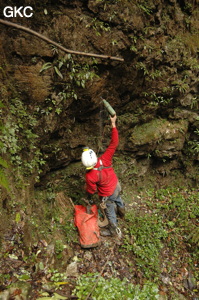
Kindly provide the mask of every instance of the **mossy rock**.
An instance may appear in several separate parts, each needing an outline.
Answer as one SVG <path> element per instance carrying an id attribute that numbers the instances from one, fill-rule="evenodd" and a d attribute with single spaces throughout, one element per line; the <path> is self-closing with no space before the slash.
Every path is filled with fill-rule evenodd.
<path id="1" fill-rule="evenodd" d="M 151 121 L 151 122 L 143 124 L 134 128 L 129 139 L 129 141 L 133 143 L 135 145 L 141 145 L 153 143 L 159 141 L 163 139 L 174 139 L 179 136 L 180 132 L 184 134 L 187 131 L 188 127 L 188 123 L 186 120 L 182 120 L 174 122 L 169 122 L 168 120 L 164 119 L 155 119 Z"/>

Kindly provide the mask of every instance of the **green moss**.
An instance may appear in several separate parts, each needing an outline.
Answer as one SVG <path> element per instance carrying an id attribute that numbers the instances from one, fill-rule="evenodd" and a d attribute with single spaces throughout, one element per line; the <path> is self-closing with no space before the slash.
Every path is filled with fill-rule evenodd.
<path id="1" fill-rule="evenodd" d="M 175 139 L 180 136 L 178 135 L 181 133 L 186 133 L 188 126 L 188 124 L 186 120 L 181 120 L 178 122 L 174 122 L 172 123 L 164 119 L 155 119 L 151 121 L 151 122 L 143 124 L 134 128 L 132 133 L 129 139 L 134 145 L 139 145 L 150 144 L 155 142 L 159 143 L 161 140 L 168 139 Z"/>
<path id="2" fill-rule="evenodd" d="M 118 117 L 118 126 L 122 128 L 125 127 L 129 126 L 127 127 L 129 127 L 133 125 L 134 124 L 135 124 L 139 123 L 139 119 L 137 115 L 130 113 L 126 112 L 128 113 L 122 114 L 122 115 Z"/>
<path id="3" fill-rule="evenodd" d="M 182 42 L 183 40 L 185 45 L 189 50 L 190 48 L 191 53 L 196 54 L 197 54 L 197 53 L 199 49 L 199 37 L 198 33 L 190 34 L 192 33 L 184 33 L 181 38 L 182 38 Z"/>
<path id="4" fill-rule="evenodd" d="M 131 136 L 130 139 L 135 145 L 140 145 L 147 144 L 151 142 L 160 140 L 162 136 L 162 127 L 168 126 L 169 121 L 159 119 L 155 119 L 150 122 L 139 126 L 137 126 L 135 127 Z"/>

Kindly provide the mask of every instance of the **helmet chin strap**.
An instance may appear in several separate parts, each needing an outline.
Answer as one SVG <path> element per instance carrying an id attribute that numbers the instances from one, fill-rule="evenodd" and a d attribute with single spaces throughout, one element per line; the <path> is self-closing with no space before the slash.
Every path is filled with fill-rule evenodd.
<path id="1" fill-rule="evenodd" d="M 89 147 L 85 146 L 87 147 L 83 147 L 83 152 L 90 150 L 89 149 Z"/>

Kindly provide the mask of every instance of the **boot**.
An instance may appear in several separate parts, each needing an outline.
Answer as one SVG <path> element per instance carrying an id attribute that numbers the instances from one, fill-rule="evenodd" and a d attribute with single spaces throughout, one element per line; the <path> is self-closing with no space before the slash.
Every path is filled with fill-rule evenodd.
<path id="1" fill-rule="evenodd" d="M 121 238 L 122 235 L 121 232 L 120 228 L 115 225 L 116 224 L 110 223 L 109 228 L 111 235 L 111 236 Z"/>
<path id="2" fill-rule="evenodd" d="M 125 207 L 122 207 L 118 206 L 117 209 L 117 213 L 121 219 L 124 219 L 125 213 Z"/>
<path id="3" fill-rule="evenodd" d="M 111 236 L 111 231 L 110 233 L 109 227 L 103 227 L 105 228 L 100 228 L 100 235 L 106 237 L 107 236 Z"/>

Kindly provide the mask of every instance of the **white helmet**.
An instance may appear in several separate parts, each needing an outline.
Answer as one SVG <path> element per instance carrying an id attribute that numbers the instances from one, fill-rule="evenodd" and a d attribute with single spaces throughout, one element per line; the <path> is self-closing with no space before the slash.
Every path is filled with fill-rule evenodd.
<path id="1" fill-rule="evenodd" d="M 96 165 L 97 161 L 97 156 L 95 152 L 91 149 L 90 149 L 87 147 L 86 146 L 83 150 L 83 152 L 81 158 L 83 164 L 86 168 L 87 169 L 91 169 Z"/>

